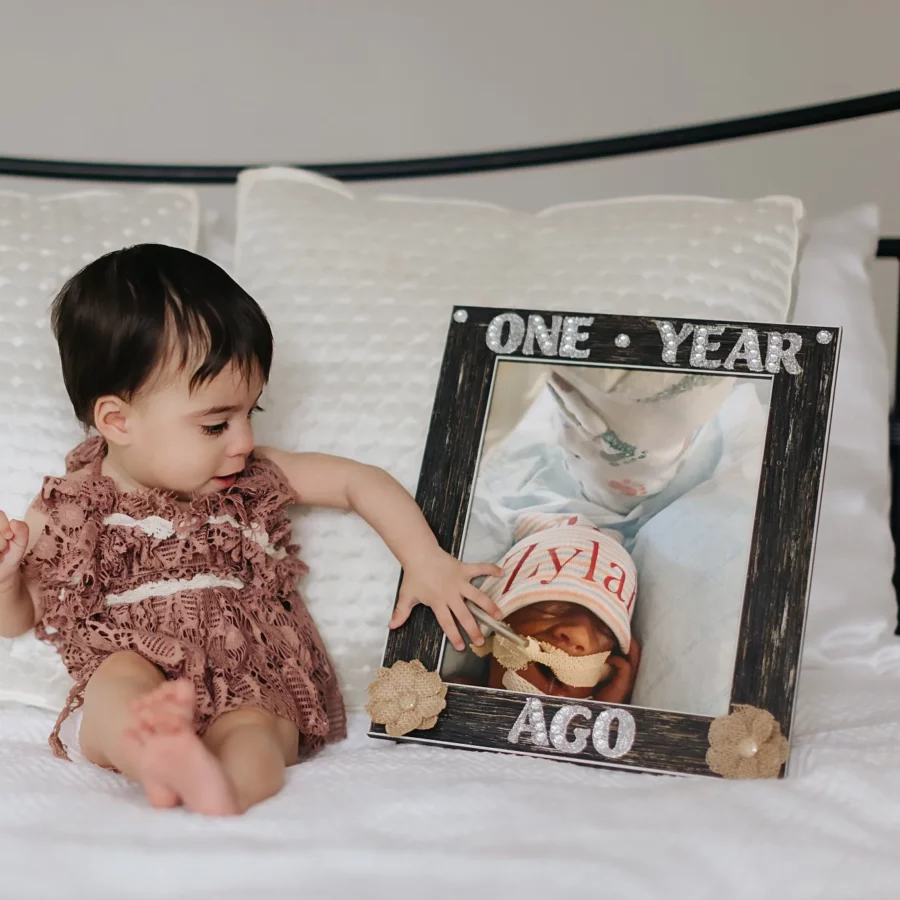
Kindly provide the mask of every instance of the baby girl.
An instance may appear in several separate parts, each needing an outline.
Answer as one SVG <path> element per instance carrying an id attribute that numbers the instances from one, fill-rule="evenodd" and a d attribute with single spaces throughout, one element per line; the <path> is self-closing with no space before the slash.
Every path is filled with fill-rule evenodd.
<path id="1" fill-rule="evenodd" d="M 49 741 L 58 757 L 68 756 L 63 741 L 70 731 L 87 761 L 116 770 L 141 784 L 153 807 L 177 806 L 209 815 L 237 814 L 279 791 L 286 767 L 345 734 L 345 718 L 334 670 L 294 583 L 305 567 L 295 556 L 287 507 L 295 503 L 353 510 L 375 529 L 403 566 L 404 576 L 391 627 L 401 626 L 416 603 L 429 605 L 455 647 L 465 646 L 457 622 L 480 645 L 484 639 L 464 600 L 468 598 L 496 617 L 500 611 L 470 580 L 499 572 L 495 565 L 462 564 L 441 550 L 413 498 L 386 472 L 342 458 L 255 447 L 251 419 L 269 375 L 273 352 L 271 329 L 258 304 L 215 264 L 190 252 L 159 245 L 141 245 L 108 254 L 85 267 L 66 284 L 54 302 L 52 316 L 66 387 L 79 421 L 98 432 L 69 453 L 64 477 L 48 477 L 22 522 L 0 513 L 0 635 L 13 637 L 35 626 L 38 637 L 56 646 L 75 684 Z"/>

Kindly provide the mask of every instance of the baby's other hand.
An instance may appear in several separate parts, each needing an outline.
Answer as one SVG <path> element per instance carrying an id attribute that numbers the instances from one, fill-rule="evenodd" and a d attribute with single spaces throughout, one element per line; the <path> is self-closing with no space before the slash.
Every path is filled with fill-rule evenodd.
<path id="1" fill-rule="evenodd" d="M 0 510 L 0 586 L 18 576 L 20 563 L 27 550 L 29 537 L 29 527 L 24 521 L 16 520 L 9 520 L 5 513 Z"/>
<path id="2" fill-rule="evenodd" d="M 639 666 L 641 651 L 637 641 L 632 637 L 630 650 L 626 658 L 615 653 L 606 660 L 612 671 L 612 676 L 598 688 L 594 695 L 594 699 L 598 701 L 615 704 L 630 702 L 631 696 Z"/>
<path id="3" fill-rule="evenodd" d="M 449 640 L 459 652 L 466 647 L 454 617 L 475 644 L 479 646 L 485 642 L 480 628 L 464 601 L 469 599 L 497 619 L 503 618 L 501 612 L 487 595 L 471 583 L 474 578 L 487 575 L 500 576 L 503 572 L 497 565 L 485 563 L 464 564 L 437 547 L 435 552 L 405 568 L 397 605 L 390 622 L 390 628 L 395 629 L 406 622 L 412 609 L 419 602 L 431 608 Z"/>

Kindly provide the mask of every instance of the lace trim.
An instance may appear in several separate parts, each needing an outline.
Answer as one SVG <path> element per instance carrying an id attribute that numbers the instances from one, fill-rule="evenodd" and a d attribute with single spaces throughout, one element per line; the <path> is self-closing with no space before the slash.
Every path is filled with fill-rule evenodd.
<path id="1" fill-rule="evenodd" d="M 288 552 L 283 548 L 278 548 L 273 545 L 268 534 L 262 526 L 255 522 L 248 528 L 241 527 L 240 523 L 228 514 L 219 516 L 213 516 L 208 519 L 209 524 L 228 524 L 240 531 L 243 537 L 254 542 L 260 546 L 268 556 L 278 560 L 286 558 Z"/>
<path id="2" fill-rule="evenodd" d="M 507 690 L 531 694 L 534 695 L 546 696 L 546 694 L 538 689 L 524 678 L 512 670 L 508 669 L 504 673 L 502 679 L 502 684 Z"/>
<path id="3" fill-rule="evenodd" d="M 161 540 L 173 537 L 176 531 L 172 522 L 159 516 L 152 515 L 139 520 L 123 513 L 115 513 L 105 517 L 102 521 L 104 525 L 136 528 L 153 537 Z"/>
<path id="4" fill-rule="evenodd" d="M 121 604 L 137 603 L 152 597 L 164 597 L 173 595 L 182 591 L 223 587 L 241 589 L 245 586 L 238 578 L 224 578 L 211 574 L 198 574 L 189 579 L 162 580 L 147 583 L 121 593 L 110 593 L 105 596 L 105 605 L 110 606 Z"/>
<path id="5" fill-rule="evenodd" d="M 105 517 L 102 521 L 104 525 L 135 528 L 157 539 L 162 540 L 173 537 L 177 532 L 172 521 L 153 515 L 140 519 L 121 513 L 115 513 Z M 245 539 L 252 541 L 261 547 L 267 555 L 277 560 L 285 559 L 287 555 L 286 549 L 275 547 L 266 531 L 259 523 L 254 523 L 248 528 L 242 526 L 233 516 L 227 515 L 212 516 L 207 519 L 206 524 L 213 525 L 228 525 L 239 531 Z"/>

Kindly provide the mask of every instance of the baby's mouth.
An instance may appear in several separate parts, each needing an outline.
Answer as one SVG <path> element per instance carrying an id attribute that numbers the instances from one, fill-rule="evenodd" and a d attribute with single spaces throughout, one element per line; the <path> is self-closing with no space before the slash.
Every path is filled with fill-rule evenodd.
<path id="1" fill-rule="evenodd" d="M 538 672 L 550 682 L 555 682 L 556 677 L 550 668 L 546 664 L 535 662 L 534 665 Z"/>

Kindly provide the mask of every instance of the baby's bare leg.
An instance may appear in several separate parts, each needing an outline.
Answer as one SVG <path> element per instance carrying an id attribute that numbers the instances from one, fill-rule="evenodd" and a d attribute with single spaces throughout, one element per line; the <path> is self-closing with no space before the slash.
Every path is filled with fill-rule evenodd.
<path id="1" fill-rule="evenodd" d="M 196 693 L 192 682 L 182 679 L 164 683 L 135 702 L 133 725 L 125 732 L 124 739 L 132 749 L 136 766 L 149 799 L 154 806 L 166 805 L 158 801 L 160 789 L 173 793 L 190 811 L 208 815 L 233 815 L 238 811 L 231 786 L 219 762 L 198 738 L 194 728 Z"/>
<path id="2" fill-rule="evenodd" d="M 254 706 L 223 714 L 214 721 L 204 737 L 204 743 L 218 759 L 231 785 L 241 813 L 276 794 L 284 784 L 286 766 L 294 764 L 298 757 L 298 728 L 286 720 Z"/>
<path id="3" fill-rule="evenodd" d="M 134 721 L 133 704 L 142 697 L 150 694 L 165 681 L 163 673 L 141 656 L 130 651 L 122 651 L 112 655 L 101 664 L 89 681 L 85 691 L 82 724 L 79 737 L 82 752 L 89 761 L 104 767 L 114 767 L 134 781 L 144 782 L 145 790 L 152 805 L 162 808 L 176 806 L 179 801 L 177 794 L 168 787 L 142 779 L 133 743 L 125 735 Z"/>
<path id="4" fill-rule="evenodd" d="M 122 737 L 133 721 L 132 705 L 137 699 L 159 687 L 165 680 L 163 672 L 135 652 L 123 651 L 109 656 L 97 669 L 88 682 L 84 693 L 83 716 L 80 734 L 81 751 L 88 760 L 103 767 L 114 767 L 133 780 L 139 780 L 138 773 L 129 744 Z"/>
<path id="5" fill-rule="evenodd" d="M 80 745 L 86 758 L 99 766 L 113 767 L 143 786 L 151 805 L 158 808 L 171 807 L 183 802 L 192 811 L 214 815 L 232 815 L 235 810 L 230 787 L 218 763 L 196 736 L 193 728 L 194 692 L 191 683 L 183 681 L 167 681 L 161 671 L 137 654 L 125 650 L 110 656 L 94 673 L 85 690 Z"/>

